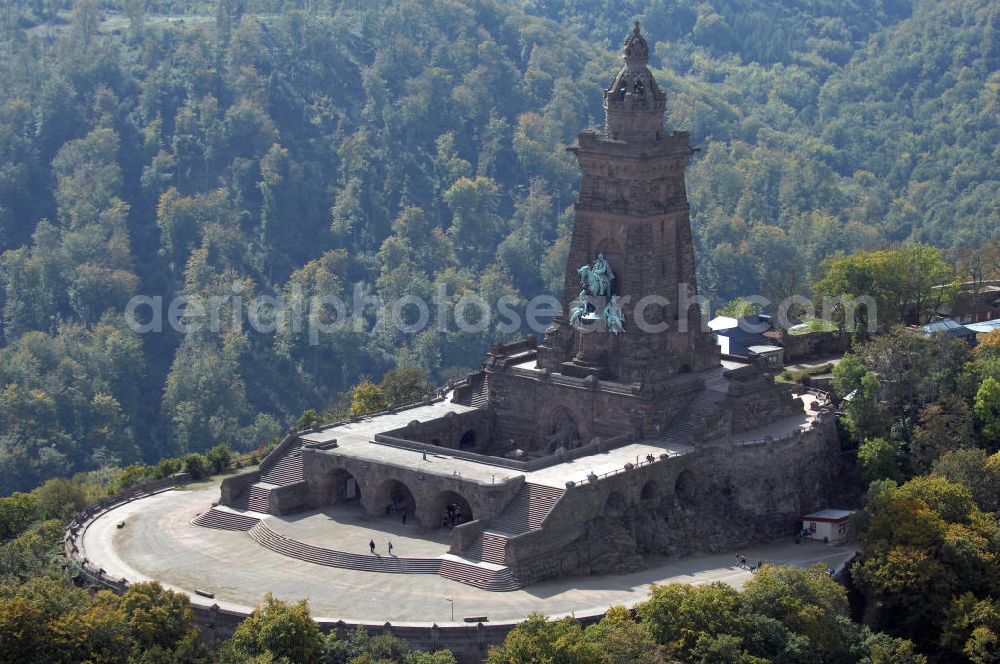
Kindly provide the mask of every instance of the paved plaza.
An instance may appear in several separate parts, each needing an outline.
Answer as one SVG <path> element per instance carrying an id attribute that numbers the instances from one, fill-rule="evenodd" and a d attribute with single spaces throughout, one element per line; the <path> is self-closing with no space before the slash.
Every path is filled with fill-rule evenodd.
<path id="1" fill-rule="evenodd" d="M 739 588 L 752 576 L 735 565 L 735 552 L 698 555 L 677 560 L 651 559 L 647 569 L 629 574 L 563 578 L 504 593 L 488 592 L 432 574 L 390 574 L 325 567 L 289 558 L 259 546 L 245 533 L 194 527 L 189 520 L 209 507 L 219 494 L 215 483 L 165 492 L 124 505 L 95 519 L 82 538 L 83 556 L 112 575 L 136 581 L 156 579 L 168 587 L 190 594 L 195 603 L 245 611 L 256 605 L 267 591 L 284 600 L 308 598 L 315 617 L 377 623 L 450 623 L 453 599 L 456 622 L 467 616 L 487 616 L 491 622 L 517 620 L 535 612 L 551 615 L 596 613 L 613 604 L 631 605 L 647 598 L 650 583 L 679 582 L 701 584 L 719 580 Z M 349 505 L 284 517 L 269 517 L 268 523 L 273 530 L 309 543 L 357 553 L 368 553 L 368 541 L 375 540 L 379 556 L 387 555 L 385 545 L 390 538 L 399 556 L 440 556 L 448 550 L 444 531 L 423 531 L 390 518 L 371 519 Z M 835 568 L 854 553 L 853 549 L 810 543 L 799 545 L 786 541 L 742 550 L 748 560 L 797 565 L 824 564 Z M 211 599 L 195 595 L 195 590 L 214 594 Z"/>

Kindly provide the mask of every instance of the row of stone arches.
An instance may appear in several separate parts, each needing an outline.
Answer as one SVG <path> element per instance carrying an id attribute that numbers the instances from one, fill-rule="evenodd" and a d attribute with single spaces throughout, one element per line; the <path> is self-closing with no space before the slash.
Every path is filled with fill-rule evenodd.
<path id="1" fill-rule="evenodd" d="M 684 507 L 691 507 L 698 498 L 698 487 L 696 478 L 693 472 L 689 470 L 683 470 L 671 484 L 668 480 L 656 479 L 651 479 L 644 483 L 639 493 L 638 498 L 641 503 L 651 503 L 672 496 Z M 628 508 L 629 502 L 621 492 L 614 491 L 606 498 L 604 511 L 605 515 L 616 516 L 624 515 Z"/>
<path id="2" fill-rule="evenodd" d="M 417 524 L 427 528 L 454 527 L 475 519 L 476 515 L 469 501 L 458 492 L 451 490 L 441 490 L 428 498 L 415 493 L 405 482 L 395 478 L 386 480 L 374 487 L 365 487 L 346 469 L 338 469 L 332 474 L 331 502 L 337 504 L 355 502 L 371 516 L 383 516 L 398 519 L 405 523 Z"/>

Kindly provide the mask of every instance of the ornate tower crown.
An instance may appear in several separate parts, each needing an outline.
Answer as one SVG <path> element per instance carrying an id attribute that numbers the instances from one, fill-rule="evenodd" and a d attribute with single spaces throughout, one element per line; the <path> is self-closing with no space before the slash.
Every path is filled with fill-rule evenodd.
<path id="1" fill-rule="evenodd" d="M 640 24 L 636 20 L 633 31 L 626 39 L 624 45 L 624 58 L 627 60 L 632 60 L 638 63 L 644 64 L 648 61 L 649 49 L 646 41 L 640 32 Z"/>
<path id="2" fill-rule="evenodd" d="M 633 30 L 624 42 L 623 57 L 625 64 L 604 94 L 605 122 L 605 136 L 610 139 L 631 142 L 659 141 L 663 134 L 663 119 L 666 97 L 657 85 L 648 67 L 649 46 L 642 35 L 637 21 Z"/>

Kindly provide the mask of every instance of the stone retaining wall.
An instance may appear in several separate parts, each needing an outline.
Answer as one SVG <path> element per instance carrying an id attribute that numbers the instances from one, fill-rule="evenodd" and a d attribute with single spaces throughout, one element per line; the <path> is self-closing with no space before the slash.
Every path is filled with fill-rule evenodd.
<path id="1" fill-rule="evenodd" d="M 430 651 L 446 649 L 452 652 L 460 664 L 478 664 L 484 660 L 490 647 L 501 644 L 509 631 L 515 627 L 519 621 L 487 622 L 448 625 L 404 623 L 400 624 L 337 620 L 319 617 L 317 622 L 324 633 L 336 632 L 338 639 L 346 639 L 357 627 L 362 627 L 372 635 L 391 634 L 406 641 L 411 649 Z M 247 617 L 245 613 L 224 609 L 214 605 L 210 607 L 194 606 L 195 619 L 205 638 L 212 640 L 219 640 L 229 638 L 241 622 Z M 583 627 L 598 622 L 603 616 L 603 611 L 573 616 Z"/>
<path id="2" fill-rule="evenodd" d="M 69 570 L 77 584 L 87 586 L 108 588 L 119 594 L 125 593 L 129 581 L 110 576 L 101 568 L 94 565 L 82 555 L 79 545 L 79 540 L 89 524 L 98 517 L 114 508 L 177 486 L 187 484 L 192 480 L 190 474 L 183 472 L 164 478 L 147 482 L 115 495 L 101 499 L 91 505 L 69 523 L 63 537 L 63 567 Z"/>
<path id="3" fill-rule="evenodd" d="M 319 618 L 317 622 L 325 633 L 335 630 L 339 638 L 346 638 L 356 627 L 363 627 L 373 635 L 390 633 L 405 640 L 411 648 L 430 651 L 444 649 L 452 651 L 460 664 L 477 664 L 484 659 L 490 646 L 501 644 L 508 633 L 519 621 L 496 623 L 474 623 L 466 625 L 439 625 L 375 623 L 363 621 L 348 621 Z M 191 478 L 186 472 L 146 483 L 129 490 L 96 502 L 70 523 L 64 535 L 63 545 L 64 567 L 69 569 L 75 583 L 82 586 L 108 589 L 120 595 L 124 594 L 130 585 L 129 580 L 112 576 L 83 557 L 79 545 L 79 539 L 92 521 L 114 508 L 190 482 Z M 241 622 L 249 616 L 248 612 L 220 608 L 217 604 L 206 605 L 205 600 L 199 598 L 191 603 L 195 620 L 202 633 L 202 638 L 213 641 L 229 638 Z M 603 613 L 576 619 L 585 625 L 599 621 Z"/>
<path id="4" fill-rule="evenodd" d="M 260 469 L 255 469 L 227 477 L 222 480 L 220 490 L 220 501 L 224 504 L 230 504 L 249 486 L 260 481 L 261 473 Z"/>
<path id="5" fill-rule="evenodd" d="M 790 334 L 783 332 L 781 338 L 781 344 L 784 348 L 784 363 L 789 364 L 804 360 L 842 354 L 850 349 L 851 337 L 850 333 L 839 331 L 831 331 L 827 332 L 812 332 L 805 334 Z"/>
<path id="6" fill-rule="evenodd" d="M 511 538 L 507 548 L 508 562 L 525 585 L 561 575 L 623 573 L 643 568 L 642 556 L 653 553 L 674 556 L 744 547 L 794 533 L 800 514 L 831 506 L 837 499 L 837 482 L 842 464 L 832 413 L 818 413 L 810 429 L 781 437 L 702 446 L 689 454 L 633 464 L 610 476 L 570 486 L 543 524 L 543 530 L 533 531 Z"/>

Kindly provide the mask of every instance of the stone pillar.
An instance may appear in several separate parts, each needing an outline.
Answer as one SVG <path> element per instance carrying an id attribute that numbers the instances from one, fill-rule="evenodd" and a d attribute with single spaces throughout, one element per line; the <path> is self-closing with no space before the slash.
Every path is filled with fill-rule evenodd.
<path id="1" fill-rule="evenodd" d="M 414 497 L 417 502 L 415 512 L 415 517 L 420 524 L 422 528 L 431 529 L 438 527 L 439 523 L 439 516 L 436 512 L 435 507 L 436 500 L 421 497 L 419 500 L 415 495 Z"/>
<path id="2" fill-rule="evenodd" d="M 384 515 L 385 505 L 378 500 L 377 491 L 373 489 L 369 491 L 362 489 L 361 498 L 361 505 L 367 516 L 375 518 L 380 517 Z"/>
<path id="3" fill-rule="evenodd" d="M 587 330 L 578 332 L 577 337 L 577 352 L 571 362 L 564 363 L 563 372 L 570 376 L 581 377 L 594 376 L 600 379 L 609 376 L 607 349 L 608 333 L 603 318 L 586 320 Z"/>

